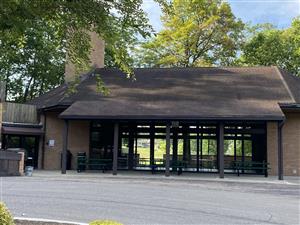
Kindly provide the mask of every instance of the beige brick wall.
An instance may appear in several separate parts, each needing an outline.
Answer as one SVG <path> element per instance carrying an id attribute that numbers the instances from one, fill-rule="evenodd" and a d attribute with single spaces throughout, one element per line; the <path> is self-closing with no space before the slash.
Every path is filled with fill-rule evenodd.
<path id="1" fill-rule="evenodd" d="M 60 165 L 61 155 L 63 143 L 63 131 L 64 125 L 63 120 L 58 118 L 59 113 L 46 113 L 46 125 L 45 140 L 44 165 L 44 169 L 49 170 L 56 170 L 61 168 Z M 69 121 L 68 149 L 69 149 L 73 155 L 72 160 L 72 169 L 76 169 L 76 155 L 78 151 L 83 151 L 89 153 L 89 121 Z M 54 147 L 49 147 L 48 143 L 50 139 L 55 141 Z"/>
<path id="2" fill-rule="evenodd" d="M 45 132 L 44 161 L 44 169 L 54 170 L 55 169 L 60 169 L 60 156 L 62 149 L 62 141 L 63 125 L 63 121 L 59 119 L 58 118 L 59 113 L 47 113 L 46 116 L 46 128 Z M 51 148 L 48 144 L 49 140 L 54 140 L 55 142 L 54 146 L 52 147 Z"/>
<path id="3" fill-rule="evenodd" d="M 284 175 L 300 175 L 300 113 L 287 113 L 285 114 L 286 118 L 286 121 L 283 128 L 283 157 L 284 171 Z"/>
<path id="4" fill-rule="evenodd" d="M 278 130 L 278 123 L 276 122 L 268 122 L 267 125 L 267 160 L 270 164 L 271 171 L 270 169 L 269 173 L 271 175 L 277 175 L 278 173 Z"/>
<path id="5" fill-rule="evenodd" d="M 76 169 L 77 165 L 76 158 L 77 152 L 86 152 L 86 153 L 88 157 L 89 151 L 89 133 L 90 125 L 89 121 L 71 121 L 70 120 L 69 125 L 68 147 L 68 148 L 71 152 L 73 154 L 72 163 L 72 169 Z"/>
<path id="6" fill-rule="evenodd" d="M 285 176 L 300 176 L 300 113 L 289 113 L 285 113 L 286 119 L 282 132 L 283 138 L 283 166 Z M 270 164 L 271 169 L 270 171 L 270 175 L 278 175 L 278 141 L 277 143 L 278 138 L 277 134 L 278 130 L 276 122 L 269 122 L 267 125 L 267 144 L 268 154 L 267 152 L 268 161 Z"/>

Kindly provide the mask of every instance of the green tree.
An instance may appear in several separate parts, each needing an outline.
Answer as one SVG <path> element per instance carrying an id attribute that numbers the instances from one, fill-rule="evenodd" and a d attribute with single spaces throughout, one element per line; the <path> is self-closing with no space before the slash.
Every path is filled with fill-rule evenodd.
<path id="1" fill-rule="evenodd" d="M 290 27 L 286 29 L 277 29 L 273 27 L 256 32 L 246 41 L 242 48 L 241 63 L 245 65 L 263 65 L 265 66 L 276 65 L 289 71 L 290 72 L 300 76 L 300 17 L 294 19 Z"/>
<path id="2" fill-rule="evenodd" d="M 240 20 L 235 18 L 228 3 L 220 0 L 213 1 L 207 0 L 196 0 L 190 1 L 174 0 L 170 2 L 161 0 L 160 2 L 162 7 L 163 14 L 162 18 L 163 28 L 155 37 L 142 44 L 136 51 L 137 66 L 148 67 L 168 67 L 173 66 L 186 67 L 199 66 L 222 65 L 230 65 L 234 61 L 242 39 L 244 25 Z"/>
<path id="3" fill-rule="evenodd" d="M 60 34 L 56 31 L 56 26 L 42 21 L 37 21 L 30 27 L 24 30 L 24 35 L 20 36 L 18 39 L 14 38 L 8 33 L 0 38 L 1 42 L 0 43 L 0 74 L 2 75 L 2 79 L 6 81 L 10 100 L 14 100 L 18 102 L 24 102 L 32 98 L 45 92 L 59 84 L 63 81 L 64 67 L 65 59 L 64 42 L 61 38 Z"/>
<path id="4" fill-rule="evenodd" d="M 64 63 L 65 55 L 68 49 L 68 58 L 76 67 L 78 71 L 84 70 L 89 63 L 88 55 L 91 47 L 89 43 L 90 39 L 87 31 L 93 31 L 106 41 L 106 47 L 110 53 L 113 63 L 125 72 L 131 74 L 129 51 L 127 44 L 131 42 L 135 39 L 137 34 L 143 37 L 147 37 L 152 30 L 144 13 L 141 8 L 142 0 L 125 0 L 121 1 L 117 0 L 106 1 L 90 0 L 62 0 L 58 1 L 48 0 L 5 0 L 0 2 L 0 56 L 1 80 L 7 80 L 9 84 L 8 88 L 13 99 L 20 101 L 29 99 L 39 93 L 40 94 L 62 82 L 62 70 Z"/>

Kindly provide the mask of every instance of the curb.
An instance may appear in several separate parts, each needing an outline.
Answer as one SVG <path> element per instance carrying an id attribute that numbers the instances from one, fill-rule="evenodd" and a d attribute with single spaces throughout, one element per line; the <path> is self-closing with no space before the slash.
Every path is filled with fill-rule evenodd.
<path id="1" fill-rule="evenodd" d="M 46 222 L 53 223 L 73 225 L 89 225 L 86 223 L 82 223 L 69 221 L 57 220 L 45 219 L 39 218 L 35 218 L 19 217 L 14 217 L 14 220 L 26 221 L 39 222 Z"/>
<path id="2" fill-rule="evenodd" d="M 35 176 L 35 178 L 38 178 L 54 180 L 65 181 L 67 180 L 77 182 L 75 181 L 80 181 L 87 180 L 95 182 L 99 181 L 101 179 L 115 181 L 120 180 L 151 181 L 166 182 L 164 181 L 171 182 L 193 182 L 198 183 L 205 182 L 226 183 L 253 184 L 267 184 L 284 185 L 299 186 L 300 184 L 300 183 L 296 182 L 292 182 L 284 180 L 283 181 L 273 180 L 261 180 L 239 179 L 241 180 L 230 178 L 232 177 L 222 179 L 216 178 L 205 178 L 185 177 L 180 178 L 172 177 L 154 177 L 132 176 L 115 176 L 111 175 L 105 176 L 98 176 L 100 177 L 86 175 L 82 176 L 70 175 L 65 177 L 51 176 L 45 177 L 47 176 L 41 176 L 37 175 L 39 176 Z"/>

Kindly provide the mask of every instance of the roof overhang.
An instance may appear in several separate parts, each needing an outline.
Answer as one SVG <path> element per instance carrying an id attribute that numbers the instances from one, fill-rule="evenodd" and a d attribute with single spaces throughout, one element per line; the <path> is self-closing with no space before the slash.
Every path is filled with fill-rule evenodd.
<path id="1" fill-rule="evenodd" d="M 283 112 L 290 112 L 299 113 L 300 111 L 300 103 L 280 103 L 279 105 Z"/>
<path id="2" fill-rule="evenodd" d="M 37 136 L 40 136 L 44 134 L 44 132 L 41 126 L 28 126 L 16 125 L 12 126 L 10 125 L 8 126 L 3 124 L 2 129 L 1 127 L 2 133 L 2 134 L 19 135 Z"/>
<path id="3" fill-rule="evenodd" d="M 130 104 L 122 104 L 122 102 L 114 103 L 116 102 L 84 101 L 78 101 L 73 104 L 58 116 L 62 119 L 71 120 L 154 120 L 167 121 L 182 120 L 189 121 L 193 120 L 210 121 L 281 121 L 285 119 L 285 116 L 277 103 L 266 103 L 267 107 L 261 104 L 254 108 L 252 103 L 250 107 L 250 104 L 240 102 L 226 105 L 218 106 L 208 107 L 204 105 L 202 109 L 193 110 L 193 107 L 188 108 L 188 103 L 185 107 L 183 104 L 181 109 L 177 104 L 175 108 L 170 107 L 168 108 L 161 104 L 152 104 L 133 102 Z M 223 107 L 221 111 L 219 107 Z M 114 106 L 112 110 L 112 105 Z"/>

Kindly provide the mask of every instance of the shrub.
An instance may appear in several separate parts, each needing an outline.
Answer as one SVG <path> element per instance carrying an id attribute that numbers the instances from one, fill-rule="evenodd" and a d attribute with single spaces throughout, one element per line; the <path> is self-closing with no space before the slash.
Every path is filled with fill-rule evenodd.
<path id="1" fill-rule="evenodd" d="M 97 220 L 92 222 L 88 225 L 123 225 L 120 223 L 115 221 L 109 220 Z"/>
<path id="2" fill-rule="evenodd" d="M 2 202 L 0 202 L 0 224 L 3 225 L 14 225 L 14 221 L 12 216 L 9 211 L 6 207 L 4 203 Z"/>

